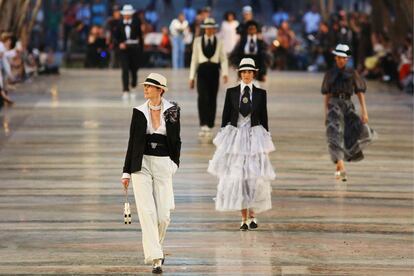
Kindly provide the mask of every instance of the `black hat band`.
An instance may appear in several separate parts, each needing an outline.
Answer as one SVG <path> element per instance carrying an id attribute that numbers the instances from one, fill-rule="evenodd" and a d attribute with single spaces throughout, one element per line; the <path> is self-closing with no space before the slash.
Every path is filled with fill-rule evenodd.
<path id="1" fill-rule="evenodd" d="M 351 55 L 352 52 L 349 50 L 346 51 L 342 50 L 336 50 L 335 48 L 335 51 L 339 53 L 343 53 L 347 55 Z"/>
<path id="2" fill-rule="evenodd" d="M 239 70 L 247 68 L 245 69 L 251 69 L 256 70 L 255 66 L 254 66 L 250 64 L 245 64 L 240 66 L 239 65 Z"/>
<path id="3" fill-rule="evenodd" d="M 157 85 L 161 85 L 159 86 L 167 87 L 156 80 L 150 78 L 146 78 L 145 82 L 151 83 Z"/>

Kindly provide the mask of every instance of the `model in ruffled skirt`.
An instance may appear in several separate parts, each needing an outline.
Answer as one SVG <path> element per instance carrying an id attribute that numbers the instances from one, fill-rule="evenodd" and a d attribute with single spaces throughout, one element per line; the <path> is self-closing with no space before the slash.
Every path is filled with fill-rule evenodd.
<path id="1" fill-rule="evenodd" d="M 266 101 L 266 91 L 255 87 L 252 83 L 255 73 L 254 61 L 250 59 L 243 59 L 238 70 L 242 80 L 241 84 L 227 90 L 225 106 L 223 112 L 222 128 L 213 140 L 216 150 L 213 157 L 209 163 L 208 172 L 218 177 L 219 181 L 215 201 L 216 211 L 241 211 L 242 219 L 240 230 L 246 230 L 258 228 L 256 214 L 263 212 L 272 208 L 271 199 L 271 182 L 276 176 L 269 158 L 269 153 L 275 150 L 268 128 Z M 252 66 L 242 66 L 246 64 Z"/>

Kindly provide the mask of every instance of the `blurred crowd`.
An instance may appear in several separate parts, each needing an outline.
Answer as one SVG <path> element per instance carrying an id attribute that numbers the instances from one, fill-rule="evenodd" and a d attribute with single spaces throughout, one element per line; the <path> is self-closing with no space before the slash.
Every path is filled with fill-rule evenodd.
<path id="1" fill-rule="evenodd" d="M 13 104 L 13 100 L 9 97 L 9 92 L 15 89 L 15 84 L 24 81 L 30 81 L 32 76 L 39 74 L 59 74 L 59 68 L 61 61 L 59 61 L 59 55 L 57 54 L 50 48 L 41 47 L 37 48 L 33 48 L 24 40 L 18 39 L 16 36 L 9 32 L 0 32 L 0 106 L 4 104 Z"/>
<path id="2" fill-rule="evenodd" d="M 387 32 L 373 32 L 370 15 L 362 12 L 347 12 L 340 6 L 325 20 L 316 6 L 308 6 L 303 14 L 292 14 L 280 5 L 275 5 L 271 19 L 266 22 L 258 22 L 255 17 L 254 7 L 246 6 L 240 11 L 228 11 L 224 13 L 218 35 L 223 40 L 226 51 L 230 58 L 237 44 L 247 33 L 246 24 L 253 21 L 257 26 L 257 36 L 265 44 L 266 66 L 275 70 L 294 70 L 321 71 L 333 66 L 333 57 L 331 52 L 337 43 L 344 43 L 350 45 L 353 53 L 349 64 L 355 68 L 366 78 L 380 79 L 386 82 L 393 82 L 406 91 L 412 93 L 413 65 L 412 33 L 408 33 L 403 43 L 392 43 Z M 34 74 L 57 73 L 63 61 L 69 66 L 77 63 L 89 68 L 116 68 L 120 67 L 119 54 L 119 46 L 114 38 L 114 34 L 122 19 L 120 5 L 109 6 L 101 0 L 84 1 L 80 0 L 68 1 L 63 8 L 55 3 L 50 6 L 50 10 L 46 15 L 42 9 L 38 12 L 30 38 L 24 41 L 7 32 L 1 32 L 0 53 L 0 85 L 2 99 L 7 102 L 12 102 L 6 93 L 13 88 L 13 83 L 27 79 Z M 157 0 L 152 0 L 146 8 L 135 12 L 134 16 L 140 23 L 144 42 L 143 57 L 140 65 L 144 67 L 166 67 L 179 68 L 189 66 L 193 40 L 203 32 L 200 26 L 205 18 L 212 17 L 213 13 L 210 7 L 198 9 L 192 8 L 192 0 L 186 0 L 185 8 L 168 24 L 163 24 L 156 7 Z"/>

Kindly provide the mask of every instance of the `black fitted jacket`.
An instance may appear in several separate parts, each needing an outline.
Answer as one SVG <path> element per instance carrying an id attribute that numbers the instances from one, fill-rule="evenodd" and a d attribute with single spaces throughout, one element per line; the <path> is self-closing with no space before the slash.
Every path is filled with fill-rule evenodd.
<path id="1" fill-rule="evenodd" d="M 127 173 L 130 174 L 141 170 L 142 162 L 146 143 L 147 119 L 143 112 L 138 108 L 134 108 L 130 128 L 130 132 L 128 146 L 123 169 L 123 173 Z M 180 109 L 174 102 L 172 106 L 164 111 L 164 115 L 165 119 L 167 136 L 167 144 L 171 160 L 179 166 L 180 152 L 181 148 L 180 129 Z"/>
<path id="2" fill-rule="evenodd" d="M 245 54 L 244 52 L 245 46 L 247 42 L 247 36 L 242 36 L 238 43 L 234 48 L 230 54 L 229 59 L 230 63 L 236 68 L 239 66 L 240 62 L 243 58 L 252 58 L 255 62 L 256 68 L 259 68 L 257 80 L 262 81 L 264 76 L 267 74 L 267 63 L 268 57 L 266 53 L 267 46 L 265 42 L 261 39 L 257 39 L 256 44 L 257 42 L 257 52 L 255 55 Z"/>
<path id="3" fill-rule="evenodd" d="M 267 106 L 266 91 L 262 89 L 258 88 L 253 85 L 251 122 L 251 126 L 262 125 L 268 132 L 268 123 Z M 221 127 L 225 127 L 226 125 L 230 124 L 237 127 L 237 123 L 239 115 L 240 95 L 241 97 L 240 85 L 227 89 L 225 101 L 222 118 L 222 123 Z"/>
<path id="4" fill-rule="evenodd" d="M 139 19 L 135 18 L 132 19 L 131 30 L 130 39 L 133 40 L 138 40 L 138 46 L 141 51 L 143 48 L 143 35 L 141 29 L 141 23 Z M 125 42 L 127 39 L 125 31 L 125 25 L 122 20 L 120 20 L 114 31 L 114 37 L 113 37 L 115 45 L 119 46 L 119 44 Z"/>

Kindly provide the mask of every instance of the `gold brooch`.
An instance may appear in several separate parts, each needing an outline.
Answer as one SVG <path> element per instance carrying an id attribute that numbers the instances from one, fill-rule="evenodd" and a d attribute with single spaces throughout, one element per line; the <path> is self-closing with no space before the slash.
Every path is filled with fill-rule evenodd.
<path id="1" fill-rule="evenodd" d="M 248 103 L 248 99 L 249 98 L 245 97 L 242 99 L 243 103 Z"/>

